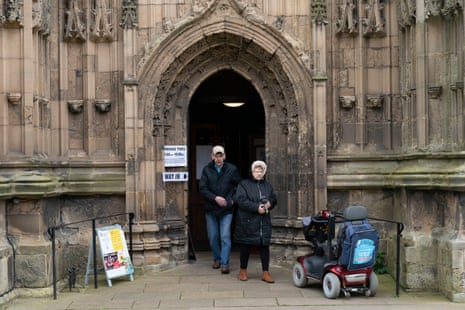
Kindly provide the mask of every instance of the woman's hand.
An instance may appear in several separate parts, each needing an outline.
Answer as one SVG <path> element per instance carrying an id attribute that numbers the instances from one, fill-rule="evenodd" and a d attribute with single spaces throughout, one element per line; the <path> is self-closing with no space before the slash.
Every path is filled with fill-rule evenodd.
<path id="1" fill-rule="evenodd" d="M 261 214 L 267 214 L 268 212 L 268 207 L 267 209 L 266 204 L 260 204 L 258 208 L 258 213 Z"/>

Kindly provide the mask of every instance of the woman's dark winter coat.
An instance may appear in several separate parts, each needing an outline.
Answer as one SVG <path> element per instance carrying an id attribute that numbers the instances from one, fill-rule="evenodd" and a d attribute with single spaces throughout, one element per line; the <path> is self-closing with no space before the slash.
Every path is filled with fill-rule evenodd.
<path id="1" fill-rule="evenodd" d="M 272 187 L 266 180 L 256 180 L 252 178 L 242 181 L 237 188 L 234 196 L 234 200 L 238 205 L 238 209 L 235 221 L 234 239 L 237 243 L 251 245 L 270 245 L 271 240 L 272 226 L 270 213 L 266 214 L 258 214 L 258 208 L 261 203 L 261 199 L 265 199 L 271 202 L 270 212 L 275 206 L 277 201 L 276 196 Z"/>
<path id="2" fill-rule="evenodd" d="M 215 162 L 212 161 L 203 168 L 199 184 L 199 190 L 205 199 L 206 200 L 205 204 L 206 212 L 210 212 L 217 216 L 223 216 L 224 214 L 233 213 L 234 209 L 233 206 L 233 195 L 238 184 L 242 179 L 237 168 L 234 164 L 225 161 L 219 174 L 215 167 Z M 227 207 L 220 207 L 215 201 L 216 196 L 224 197 L 228 202 Z"/>

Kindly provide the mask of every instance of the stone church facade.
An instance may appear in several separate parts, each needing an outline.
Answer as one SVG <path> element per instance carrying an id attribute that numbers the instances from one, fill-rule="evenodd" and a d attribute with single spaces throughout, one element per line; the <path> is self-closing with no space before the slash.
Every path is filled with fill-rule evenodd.
<path id="1" fill-rule="evenodd" d="M 62 0 L 0 0 L 0 278 L 0 295 L 52 287 L 52 254 L 49 227 L 57 227 L 57 278 L 66 279 L 68 269 L 76 266 L 79 274 L 85 273 L 92 226 L 84 219 L 103 218 L 99 223 L 128 222 L 123 218 L 104 218 L 113 214 L 134 213 L 133 262 L 138 271 L 164 269 L 189 260 L 189 249 L 202 235 L 195 182 L 202 146 L 224 143 L 228 157 L 245 171 L 253 158 L 263 157 L 269 165 L 268 180 L 274 185 L 279 201 L 274 216 L 272 255 L 274 262 L 288 264 L 308 248 L 301 231 L 301 218 L 323 209 L 340 211 L 349 204 L 367 205 L 370 216 L 404 223 L 400 252 L 400 284 L 408 290 L 437 290 L 453 301 L 465 302 L 465 117 L 464 87 L 465 33 L 463 0 Z M 255 113 L 228 112 L 223 121 L 203 118 L 216 108 L 206 102 L 229 99 L 230 94 L 216 93 L 209 80 L 226 89 L 235 87 L 225 76 L 239 79 L 245 86 L 231 95 L 243 95 L 245 88 L 253 93 L 245 98 L 255 103 Z M 389 273 L 395 275 L 396 227 L 387 222 L 376 222 Z M 166 165 L 165 146 L 187 146 L 187 165 L 171 167 Z M 189 173 L 189 181 L 169 182 L 163 179 L 163 172 Z M 238 134 L 238 139 L 220 124 L 231 121 Z M 258 122 L 258 130 L 249 123 Z"/>

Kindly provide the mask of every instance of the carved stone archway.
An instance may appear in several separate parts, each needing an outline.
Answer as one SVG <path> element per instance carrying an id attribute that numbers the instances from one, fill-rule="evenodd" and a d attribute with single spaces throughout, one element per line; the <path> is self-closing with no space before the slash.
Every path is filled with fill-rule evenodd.
<path id="1" fill-rule="evenodd" d="M 138 173 L 134 175 L 136 187 L 135 199 L 126 201 L 137 205 L 127 207 L 136 211 L 136 219 L 142 227 L 139 239 L 144 252 L 149 250 L 147 244 L 156 244 L 153 249 L 163 248 L 162 233 L 168 244 L 185 247 L 185 219 L 187 207 L 187 185 L 183 183 L 162 183 L 161 174 L 164 170 L 163 161 L 163 145 L 187 145 L 187 132 L 188 106 L 191 97 L 202 82 L 217 71 L 225 69 L 232 70 L 249 80 L 259 94 L 264 105 L 265 117 L 266 158 L 271 169 L 268 178 L 274 186 L 279 198 L 279 205 L 274 215 L 275 225 L 286 229 L 274 235 L 279 242 L 293 242 L 285 230 L 296 225 L 298 217 L 313 210 L 313 165 L 314 161 L 313 126 L 312 85 L 309 72 L 296 52 L 282 34 L 264 23 L 259 19 L 244 16 L 245 12 L 234 0 L 224 0 L 216 2 L 202 13 L 179 27 L 158 43 L 153 43 L 139 63 L 140 70 L 138 92 L 138 116 L 143 123 L 140 134 L 143 138 L 135 148 L 141 150 L 134 158 L 134 164 Z"/>

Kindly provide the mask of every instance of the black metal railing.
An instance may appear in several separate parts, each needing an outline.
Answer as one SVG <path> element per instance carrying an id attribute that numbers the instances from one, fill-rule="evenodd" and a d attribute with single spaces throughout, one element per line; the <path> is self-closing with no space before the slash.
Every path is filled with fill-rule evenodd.
<path id="1" fill-rule="evenodd" d="M 396 278 L 395 276 L 396 284 L 396 297 L 399 297 L 400 285 L 400 241 L 404 227 L 403 223 L 384 219 L 374 218 L 369 217 L 368 219 L 376 221 L 386 222 L 389 223 L 396 224 L 397 228 L 396 239 Z"/>
<path id="2" fill-rule="evenodd" d="M 56 276 L 56 236 L 55 234 L 56 230 L 61 229 L 68 226 L 88 222 L 92 222 L 92 246 L 94 281 L 94 287 L 97 288 L 98 287 L 97 266 L 97 250 L 96 241 L 97 237 L 96 232 L 96 221 L 102 219 L 115 217 L 125 215 L 129 215 L 129 219 L 128 223 L 129 229 L 129 254 L 132 262 L 133 247 L 132 230 L 134 215 L 133 211 L 128 213 L 122 213 L 99 217 L 68 223 L 63 224 L 56 226 L 48 228 L 48 233 L 51 239 L 52 245 L 52 260 L 53 294 L 53 299 L 57 299 L 57 289 L 56 285 L 57 281 Z"/>

